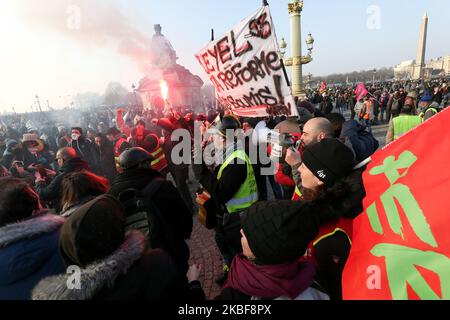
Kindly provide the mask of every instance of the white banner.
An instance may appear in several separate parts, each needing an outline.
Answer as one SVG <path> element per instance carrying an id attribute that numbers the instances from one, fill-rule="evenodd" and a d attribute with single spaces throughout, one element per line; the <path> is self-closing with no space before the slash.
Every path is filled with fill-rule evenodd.
<path id="1" fill-rule="evenodd" d="M 272 18 L 270 14 L 269 6 L 265 6 L 242 21 L 223 37 L 211 42 L 196 55 L 196 57 L 216 89 L 217 98 L 222 106 L 232 109 L 235 114 L 246 117 L 262 117 L 270 115 L 286 115 L 297 116 L 297 110 L 285 77 L 279 54 L 279 49 Z"/>

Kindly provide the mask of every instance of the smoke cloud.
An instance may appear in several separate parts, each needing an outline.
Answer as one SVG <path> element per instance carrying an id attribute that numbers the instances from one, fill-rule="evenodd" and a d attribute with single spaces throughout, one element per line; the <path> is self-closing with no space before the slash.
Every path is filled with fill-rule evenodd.
<path id="1" fill-rule="evenodd" d="M 103 0 L 43 0 L 37 1 L 19 0 L 16 4 L 25 22 L 36 28 L 44 28 L 63 35 L 79 44 L 88 48 L 93 48 L 113 45 L 121 55 L 129 57 L 137 66 L 142 73 L 149 77 L 152 58 L 151 37 L 153 30 L 149 30 L 144 33 L 134 27 L 129 18 L 109 1 Z"/>

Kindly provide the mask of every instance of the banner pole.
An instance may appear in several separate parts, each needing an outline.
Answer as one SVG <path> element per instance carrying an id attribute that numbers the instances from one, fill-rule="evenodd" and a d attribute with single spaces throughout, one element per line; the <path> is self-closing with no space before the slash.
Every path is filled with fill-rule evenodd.
<path id="1" fill-rule="evenodd" d="M 286 82 L 288 87 L 292 87 L 291 86 L 288 76 L 287 71 L 285 66 L 284 61 L 283 59 L 280 59 L 280 61 L 282 68 L 285 78 Z"/>
<path id="2" fill-rule="evenodd" d="M 214 90 L 215 104 L 215 109 L 218 110 L 219 106 L 219 102 L 217 98 L 217 92 L 215 87 L 214 86 Z M 214 30 L 212 27 L 211 32 L 211 42 L 215 41 L 215 37 Z"/>

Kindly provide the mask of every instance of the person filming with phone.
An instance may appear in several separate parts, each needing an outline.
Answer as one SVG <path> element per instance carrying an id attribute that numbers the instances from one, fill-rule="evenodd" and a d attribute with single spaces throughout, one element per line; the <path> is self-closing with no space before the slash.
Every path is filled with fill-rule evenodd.
<path id="1" fill-rule="evenodd" d="M 52 179 L 48 179 L 44 173 L 40 170 L 35 171 L 35 178 L 36 190 L 41 200 L 48 202 L 52 202 L 54 208 L 59 212 L 61 199 L 62 183 L 64 177 L 70 173 L 89 169 L 88 165 L 85 161 L 78 157 L 76 151 L 72 148 L 69 147 L 58 150 L 55 160 L 60 168 L 59 173 Z"/>

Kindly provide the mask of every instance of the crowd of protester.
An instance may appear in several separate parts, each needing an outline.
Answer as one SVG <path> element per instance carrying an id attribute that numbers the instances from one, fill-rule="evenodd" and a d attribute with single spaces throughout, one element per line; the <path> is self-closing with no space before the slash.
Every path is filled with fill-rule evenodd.
<path id="1" fill-rule="evenodd" d="M 228 111 L 211 109 L 206 113 L 195 114 L 190 110 L 169 110 L 164 114 L 131 112 L 127 110 L 106 111 L 82 117 L 72 124 L 46 120 L 46 114 L 16 115 L 1 118 L 0 147 L 0 299 L 183 299 L 187 301 L 203 301 L 205 297 L 199 277 L 203 267 L 187 265 L 190 257 L 189 242 L 197 214 L 206 228 L 214 229 L 215 241 L 224 261 L 223 276 L 217 280 L 224 290 L 215 299 L 342 299 L 341 275 L 351 247 L 352 220 L 361 213 L 365 192 L 361 177 L 365 166 L 356 166 L 374 154 L 380 145 L 371 132 L 372 125 L 389 124 L 386 142 L 391 142 L 448 106 L 450 95 L 446 80 L 431 82 L 379 83 L 360 93 L 353 86 L 323 87 L 308 92 L 308 101 L 297 101 L 298 117 L 240 118 Z M 204 131 L 214 127 L 214 133 L 202 141 L 200 150 L 189 149 L 189 154 L 176 154 L 182 158 L 202 157 L 202 162 L 180 163 L 174 160 L 173 153 L 183 141 L 172 139 L 177 129 L 185 129 L 193 142 L 196 124 Z M 260 138 L 261 127 L 281 133 L 291 144 L 281 146 L 277 166 L 267 175 L 269 165 L 259 154 L 255 160 L 250 156 L 250 148 L 267 149 L 266 156 L 279 146 Z M 69 286 L 67 268 L 75 266 L 81 270 L 78 289 Z M 191 170 L 201 187 L 194 195 L 189 186 Z M 213 145 L 216 151 L 209 160 L 203 150 Z M 224 161 L 215 160 L 220 153 Z M 245 139 L 237 139 L 239 131 Z M 235 132 L 231 139 L 226 133 Z"/>

